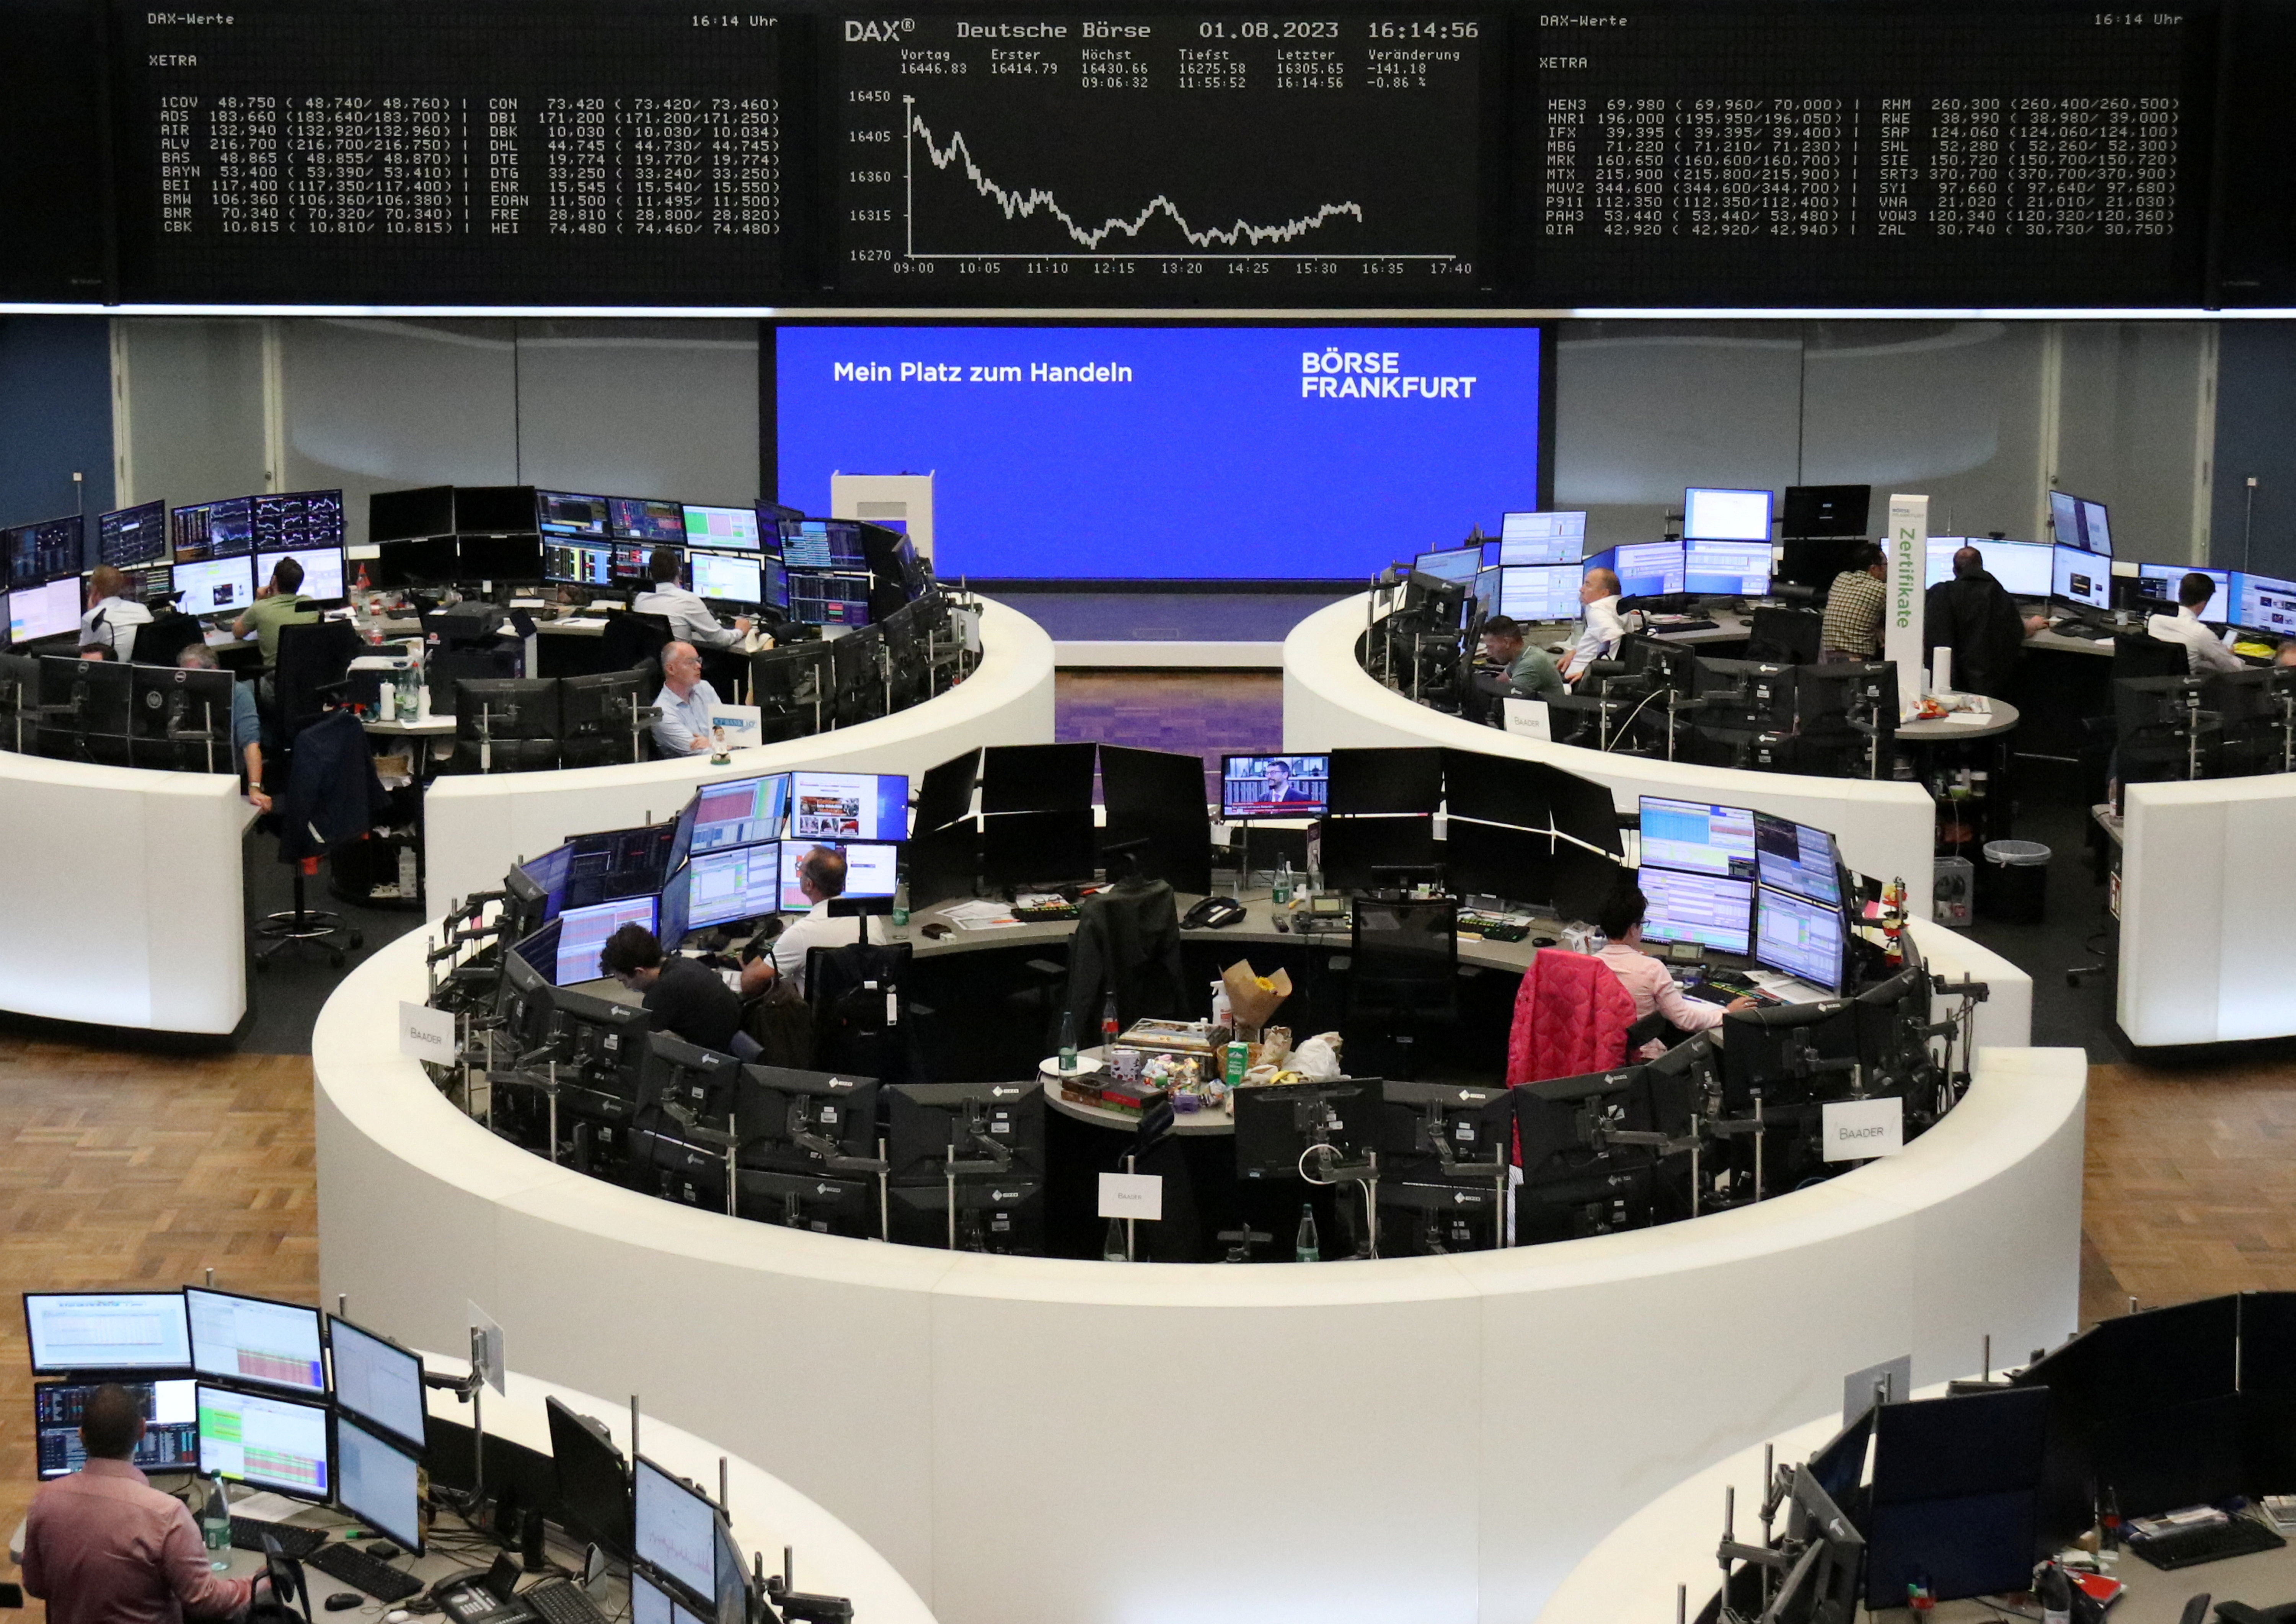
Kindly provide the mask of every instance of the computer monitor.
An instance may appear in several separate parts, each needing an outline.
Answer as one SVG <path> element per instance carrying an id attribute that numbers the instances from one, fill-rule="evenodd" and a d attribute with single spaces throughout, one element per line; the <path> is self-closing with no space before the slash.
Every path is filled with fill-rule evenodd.
<path id="1" fill-rule="evenodd" d="M 344 549 L 337 545 L 258 553 L 254 556 L 254 578 L 258 587 L 270 582 L 281 560 L 291 557 L 303 570 L 301 595 L 321 602 L 344 599 L 346 593 Z"/>
<path id="2" fill-rule="evenodd" d="M 614 497 L 607 499 L 611 534 L 616 537 L 652 545 L 683 545 L 689 542 L 684 518 L 685 509 L 680 502 L 656 499 Z"/>
<path id="3" fill-rule="evenodd" d="M 1785 488 L 1782 510 L 1782 529 L 1784 538 L 1866 538 L 1868 534 L 1871 485 L 1835 485 L 1832 486 L 1792 486 Z"/>
<path id="4" fill-rule="evenodd" d="M 1487 606 L 1491 612 L 1505 615 L 1521 623 L 1531 624 L 1571 620 L 1578 615 L 1582 606 L 1579 594 L 1585 575 L 1578 562 L 1505 566 L 1496 570 L 1496 601 Z"/>
<path id="5" fill-rule="evenodd" d="M 1598 1143 L 1601 1131 L 1653 1132 L 1651 1095 L 1642 1067 L 1632 1067 L 1530 1083 L 1513 1088 L 1522 1180 L 1515 1197 L 1518 1244 L 1566 1238 L 1572 1233 L 1571 1210 L 1597 1204 L 1647 1205 L 1652 1188 L 1656 1153 L 1652 1147 Z"/>
<path id="6" fill-rule="evenodd" d="M 242 612 L 255 601 L 254 558 L 247 554 L 174 565 L 173 581 L 180 611 L 194 617 Z"/>
<path id="7" fill-rule="evenodd" d="M 1925 586 L 1933 586 L 1953 579 L 1953 557 L 1964 545 L 1978 548 L 1984 567 L 2011 596 L 2044 601 L 2054 591 L 2054 558 L 2050 545 L 1978 537 L 1933 537 L 1927 541 Z"/>
<path id="8" fill-rule="evenodd" d="M 1223 755 L 1221 821 L 1290 817 L 1317 818 L 1328 812 L 1329 754 Z"/>
<path id="9" fill-rule="evenodd" d="M 738 1084 L 734 1113 L 742 1139 L 738 1156 L 742 1166 L 800 1175 L 842 1173 L 850 1176 L 871 1170 L 853 1164 L 876 1157 L 878 1083 L 872 1078 L 750 1064 L 743 1069 Z"/>
<path id="10" fill-rule="evenodd" d="M 1615 561 L 1611 565 L 1619 578 L 1620 595 L 1628 597 L 1652 597 L 1682 594 L 1685 589 L 1685 546 L 1681 542 L 1652 542 L 1622 545 L 1611 550 Z"/>
<path id="11" fill-rule="evenodd" d="M 131 1464 L 145 1472 L 187 1472 L 196 1471 L 199 1464 L 197 1411 L 193 1380 L 184 1378 L 121 1382 L 136 1399 L 146 1423 L 144 1437 L 135 1447 Z M 62 1477 L 82 1469 L 86 1457 L 78 1430 L 86 1400 L 102 1382 L 36 1382 L 34 1391 L 37 1474 L 42 1480 Z"/>
<path id="12" fill-rule="evenodd" d="M 165 502 L 155 501 L 99 514 L 97 524 L 98 535 L 97 562 L 124 568 L 168 561 Z"/>
<path id="13" fill-rule="evenodd" d="M 1642 865 L 1749 882 L 1754 878 L 1757 860 L 1756 815 L 1750 809 L 1646 796 L 1639 799 Z"/>
<path id="14" fill-rule="evenodd" d="M 785 608 L 791 619 L 804 625 L 859 627 L 869 625 L 871 578 L 863 574 L 821 571 L 788 565 L 780 569 L 778 582 L 770 570 L 761 583 L 768 602 Z"/>
<path id="15" fill-rule="evenodd" d="M 410 1554 L 420 1556 L 423 1551 L 418 1458 L 376 1431 L 371 1431 L 348 1414 L 338 1414 L 335 1421 L 336 1501 L 340 1507 L 366 1527 L 396 1541 Z"/>
<path id="16" fill-rule="evenodd" d="M 1103 745 L 1098 757 L 1105 813 L 1104 838 L 1109 848 L 1144 841 L 1132 858 L 1144 876 L 1166 881 L 1181 891 L 1204 895 L 1210 890 L 1211 847 L 1204 762 L 1196 755 Z M 960 781 L 953 777 L 940 795 L 939 805 L 954 805 Z M 917 803 L 916 817 L 925 816 L 932 776 L 930 773 Z"/>
<path id="17" fill-rule="evenodd" d="M 2043 1474 L 2049 1394 L 2039 1389 L 2009 1389 L 1882 1405 L 1874 1413 L 1874 1467 L 1869 1505 L 1866 1598 L 1874 1609 L 1900 1605 L 1911 1581 L 1919 1580 L 1940 1602 L 2028 1587 L 2037 1539 L 2037 1502 Z"/>
<path id="18" fill-rule="evenodd" d="M 418 1450 L 424 1447 L 427 1432 L 422 1364 L 418 1356 L 332 1314 L 327 1316 L 333 1388 L 338 1407 Z"/>
<path id="19" fill-rule="evenodd" d="M 1685 489 L 1683 535 L 1685 541 L 1721 541 L 1758 542 L 1767 545 L 1771 538 L 1774 493 L 1768 489 L 1757 490 L 1692 488 Z"/>
<path id="20" fill-rule="evenodd" d="M 941 1185 L 952 1149 L 959 1163 L 996 1164 L 998 1176 L 1042 1177 L 1046 1164 L 1046 1110 L 1043 1092 L 1032 1084 L 992 1083 L 899 1084 L 890 1087 L 889 1151 L 890 1177 L 897 1183 Z"/>
<path id="21" fill-rule="evenodd" d="M 574 585 L 603 589 L 615 585 L 611 547 L 570 542 L 553 542 L 544 545 L 542 578 L 545 582 Z"/>
<path id="22" fill-rule="evenodd" d="M 180 1292 L 161 1292 L 23 1293 L 32 1372 L 37 1374 L 78 1374 L 85 1372 L 187 1371 L 193 1366 L 185 1304 Z"/>
<path id="23" fill-rule="evenodd" d="M 250 498 L 251 549 L 258 554 L 342 548 L 346 539 L 341 490 L 335 489 L 258 494 Z"/>
<path id="24" fill-rule="evenodd" d="M 688 931 L 783 912 L 783 865 L 782 842 L 767 842 L 698 854 L 678 871 L 663 892 L 661 935 L 665 948 L 670 946 L 669 931 L 676 927 L 680 939 Z M 673 891 L 678 896 L 679 919 L 673 926 L 670 900 Z"/>
<path id="25" fill-rule="evenodd" d="M 2054 490 L 2050 495 L 2052 528 L 2054 540 L 2060 545 L 2075 546 L 2109 560 L 2112 554 L 2107 507 L 2104 504 Z"/>
<path id="26" fill-rule="evenodd" d="M 1455 815 L 1448 818 L 1441 857 L 1446 881 L 1452 892 L 1463 897 L 1493 897 L 1513 904 L 1544 906 L 1554 901 L 1554 842 L 1551 833 L 1472 821 Z"/>
<path id="27" fill-rule="evenodd" d="M 1730 1112 L 1748 1111 L 1757 1088 L 1773 1103 L 1846 1095 L 1849 1088 L 1849 1063 L 1861 1062 L 1861 1031 L 1857 1005 L 1842 999 L 1821 999 L 1775 1005 L 1728 1013 L 1719 1033 L 1724 1108 Z"/>
<path id="28" fill-rule="evenodd" d="M 1578 511 L 1513 513 L 1504 514 L 1496 561 L 1500 565 L 1576 564 L 1583 554 L 1587 514 Z"/>
<path id="29" fill-rule="evenodd" d="M 2233 611 L 2232 572 L 2185 564 L 2139 563 L 2136 565 L 2135 589 L 2139 597 L 2178 606 L 2181 586 L 2185 574 L 2197 573 L 2208 578 L 2213 589 L 2212 597 L 2195 612 L 2199 620 L 2218 625 L 2226 624 Z"/>
<path id="30" fill-rule="evenodd" d="M 542 535 L 605 540 L 612 535 L 608 499 L 603 496 L 537 489 L 537 528 Z"/>
<path id="31" fill-rule="evenodd" d="M 1863 1482 L 1866 1457 L 1874 1423 L 1875 1407 L 1866 1408 L 1825 1445 L 1810 1456 L 1805 1465 L 1821 1489 L 1838 1505 L 1849 1505 Z"/>
<path id="32" fill-rule="evenodd" d="M 77 628 L 81 610 L 81 595 L 77 577 L 40 586 L 15 587 L 8 595 L 10 642 L 19 644 L 69 634 Z"/>
<path id="33" fill-rule="evenodd" d="M 696 547 L 759 552 L 763 545 L 759 518 L 755 509 L 712 506 L 686 504 L 683 509 L 684 537 L 689 545 Z"/>
<path id="34" fill-rule="evenodd" d="M 1754 814 L 1754 835 L 1757 852 L 1757 874 L 1759 883 L 1829 907 L 1841 906 L 1840 864 L 1835 842 L 1830 833 L 1765 813 Z"/>
<path id="35" fill-rule="evenodd" d="M 169 542 L 174 562 L 179 564 L 250 554 L 253 550 L 253 497 L 244 496 L 172 509 L 169 517 Z"/>
<path id="36" fill-rule="evenodd" d="M 2110 559 L 2061 542 L 2052 547 L 2052 596 L 2061 602 L 2102 611 L 2110 607 L 2112 577 Z"/>
<path id="37" fill-rule="evenodd" d="M 1754 956 L 1759 964 L 1830 991 L 1840 991 L 1844 975 L 1845 926 L 1841 910 L 1783 890 L 1758 886 Z"/>
<path id="38" fill-rule="evenodd" d="M 742 1553 L 721 1511 L 714 1519 L 713 1536 L 715 1592 L 715 1624 L 749 1624 L 751 1616 L 749 1573 L 745 1570 Z"/>
<path id="39" fill-rule="evenodd" d="M 633 1552 L 632 1489 L 625 1459 L 602 1423 L 578 1414 L 554 1397 L 545 1398 L 554 1465 L 558 1478 L 562 1516 L 571 1534 L 598 1544 L 611 1555 L 627 1562 Z M 632 1598 L 636 1600 L 637 1580 L 634 1578 Z"/>
<path id="40" fill-rule="evenodd" d="M 1685 543 L 1685 588 L 1693 595 L 1754 597 L 1767 595 L 1771 588 L 1772 545 L 1767 541 L 1694 540 Z"/>
<path id="41" fill-rule="evenodd" d="M 645 824 L 626 829 L 594 832 L 570 837 L 563 849 L 566 854 L 565 874 L 551 918 L 559 911 L 642 896 L 657 890 L 668 871 L 675 826 L 665 824 Z"/>
<path id="42" fill-rule="evenodd" d="M 1434 815 L 1443 804 L 1444 752 L 1437 747 L 1339 749 L 1329 753 L 1328 811 L 1334 815 L 1405 814 Z"/>
<path id="43" fill-rule="evenodd" d="M 1029 745 L 990 746 L 983 752 L 980 780 L 981 810 L 985 813 L 1071 811 L 1088 811 L 1092 803 L 1096 747 L 1087 742 Z"/>
<path id="44" fill-rule="evenodd" d="M 193 1368 L 202 1374 L 226 1380 L 323 1394 L 327 1391 L 327 1377 L 322 1353 L 321 1316 L 317 1308 L 189 1286 L 184 1293 L 189 1325 Z"/>
<path id="45" fill-rule="evenodd" d="M 1468 546 L 1424 552 L 1416 555 L 1412 567 L 1416 571 L 1456 583 L 1471 583 L 1481 566 L 1482 546 L 1479 544 Z"/>
<path id="46" fill-rule="evenodd" d="M 201 1382 L 195 1389 L 201 1472 L 321 1503 L 332 1497 L 336 1484 L 329 1429 L 330 1409 L 325 1406 L 247 1393 Z"/>
<path id="47" fill-rule="evenodd" d="M 1237 1176 L 1244 1181 L 1300 1180 L 1302 1162 L 1313 1147 L 1327 1145 L 1342 1161 L 1360 1160 L 1363 1152 L 1376 1147 L 1381 1128 L 1382 1084 L 1375 1079 L 1339 1079 L 1241 1089 L 1233 1096 Z"/>
<path id="48" fill-rule="evenodd" d="M 672 869 L 695 856 L 778 839 L 782 833 L 790 802 L 791 779 L 788 773 L 722 781 L 701 785 L 680 814 L 667 859 Z"/>
<path id="49" fill-rule="evenodd" d="M 2296 582 L 2243 571 L 2231 576 L 2231 625 L 2275 637 L 2296 636 Z"/>
<path id="50" fill-rule="evenodd" d="M 564 987 L 598 979 L 603 973 L 599 959 L 606 939 L 625 924 L 636 923 L 652 932 L 659 924 L 658 894 L 623 898 L 564 910 L 553 925 L 559 932 L 552 978 L 556 986 Z"/>
<path id="51" fill-rule="evenodd" d="M 689 554 L 693 591 L 706 600 L 743 606 L 756 606 L 764 602 L 760 559 L 754 556 L 746 557 L 697 552 Z"/>
<path id="52" fill-rule="evenodd" d="M 918 780 L 911 816 L 912 837 L 928 834 L 965 819 L 971 814 L 980 770 L 980 750 L 976 747 L 928 769 Z M 1199 760 L 1198 794 L 1201 802 L 1201 764 Z M 1111 815 L 1115 795 L 1111 791 Z M 1165 752 L 1151 752 L 1162 758 Z M 1194 757 L 1173 759 L 1194 760 Z"/>
<path id="53" fill-rule="evenodd" d="M 630 1577 L 629 1624 L 712 1624 L 639 1570 L 633 1570 Z"/>
<path id="54" fill-rule="evenodd" d="M 799 570 L 854 572 L 866 568 L 866 554 L 857 522 L 807 519 L 779 521 L 783 562 L 793 570 Z"/>
<path id="55" fill-rule="evenodd" d="M 999 1177 L 960 1180 L 955 1187 L 954 1216 L 948 1191 L 939 1179 L 924 1184 L 892 1185 L 888 1192 L 888 1240 L 898 1244 L 939 1248 L 949 1246 L 952 1227 L 956 1249 L 1001 1256 L 1042 1256 L 1045 1251 L 1045 1185 L 1037 1177 Z"/>
<path id="56" fill-rule="evenodd" d="M 79 578 L 84 564 L 84 522 L 78 515 L 14 527 L 0 533 L 0 545 L 6 553 L 8 579 L 12 588 Z"/>
<path id="57" fill-rule="evenodd" d="M 1510 1158 L 1514 1108 L 1506 1087 L 1384 1079 L 1381 1082 L 1377 1139 L 1382 1177 L 1453 1183 L 1502 1178 Z"/>
<path id="58" fill-rule="evenodd" d="M 1749 952 L 1753 882 L 1647 866 L 1639 874 L 1639 886 L 1649 904 L 1643 924 L 1643 939 L 1653 943 L 1689 943 L 1735 956 Z"/>
<path id="59" fill-rule="evenodd" d="M 698 1598 L 716 1598 L 715 1509 L 709 1499 L 642 1455 L 636 1463 L 633 1481 L 633 1547 L 635 1557 Z"/>
<path id="60" fill-rule="evenodd" d="M 879 1189 L 873 1177 L 834 1178 L 817 1174 L 800 1174 L 744 1167 L 736 1169 L 736 1214 L 746 1219 L 784 1227 L 857 1239 L 880 1238 Z"/>
<path id="61" fill-rule="evenodd" d="M 809 841 L 793 838 L 780 843 L 780 911 L 803 913 L 814 905 L 800 886 L 800 866 L 808 854 L 819 849 L 840 852 L 847 863 L 843 896 L 849 898 L 889 898 L 896 896 L 900 846 L 893 842 Z"/>
<path id="62" fill-rule="evenodd" d="M 906 775 L 799 771 L 791 775 L 789 837 L 793 841 L 901 841 L 906 837 L 908 781 Z"/>
<path id="63" fill-rule="evenodd" d="M 614 542 L 609 547 L 612 579 L 618 584 L 642 583 L 650 580 L 651 560 L 653 549 L 642 544 Z"/>

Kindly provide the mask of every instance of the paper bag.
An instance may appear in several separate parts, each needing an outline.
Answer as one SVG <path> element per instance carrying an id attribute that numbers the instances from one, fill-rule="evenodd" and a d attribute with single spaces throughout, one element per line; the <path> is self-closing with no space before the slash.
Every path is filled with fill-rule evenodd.
<path id="1" fill-rule="evenodd" d="M 1223 971 L 1223 987 L 1228 997 L 1238 1038 L 1255 1040 L 1261 1027 L 1290 995 L 1292 988 L 1287 973 L 1279 967 L 1271 977 L 1257 977 L 1248 961 L 1242 961 Z"/>

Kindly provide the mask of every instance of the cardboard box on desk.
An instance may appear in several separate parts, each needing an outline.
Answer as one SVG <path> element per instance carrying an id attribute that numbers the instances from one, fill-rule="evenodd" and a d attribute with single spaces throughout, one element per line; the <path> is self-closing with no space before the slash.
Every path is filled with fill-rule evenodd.
<path id="1" fill-rule="evenodd" d="M 1270 977 L 1257 976 L 1248 961 L 1240 961 L 1223 971 L 1223 988 L 1228 998 L 1238 1039 L 1257 1042 L 1266 1023 L 1293 990 L 1286 972 L 1279 967 Z"/>

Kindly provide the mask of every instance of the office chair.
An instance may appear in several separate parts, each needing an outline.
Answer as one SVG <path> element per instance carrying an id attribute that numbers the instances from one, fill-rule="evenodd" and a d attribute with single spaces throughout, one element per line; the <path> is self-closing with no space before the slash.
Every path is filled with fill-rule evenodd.
<path id="1" fill-rule="evenodd" d="M 1119 1031 L 1144 1019 L 1178 1019 L 1191 1013 L 1192 1003 L 1179 951 L 1178 913 L 1171 884 L 1135 875 L 1082 900 L 1070 948 L 1065 1006 L 1079 1034 L 1096 1031 L 1105 999 L 1111 991 L 1115 996 Z"/>
<path id="2" fill-rule="evenodd" d="M 279 630 L 272 686 L 280 736 L 292 740 L 341 699 L 351 662 L 359 656 L 362 646 L 357 629 L 350 622 L 340 620 L 284 625 Z"/>
<path id="3" fill-rule="evenodd" d="M 1457 1024 L 1457 900 L 1450 898 L 1388 901 L 1358 898 L 1353 904 L 1346 1024 L 1361 1028 L 1368 1022 L 1397 1046 L 1398 1064 L 1383 1074 L 1410 1081 L 1412 1058 L 1420 1036 L 1427 1027 Z"/>
<path id="4" fill-rule="evenodd" d="M 2111 679 L 2187 676 L 2189 672 L 2189 652 L 2181 644 L 2159 641 L 2144 631 L 2115 634 Z"/>
<path id="5" fill-rule="evenodd" d="M 151 623 L 139 629 L 135 646 L 136 665 L 173 668 L 184 650 L 204 640 L 204 627 L 196 618 L 178 612 L 170 606 L 162 605 Z"/>
<path id="6" fill-rule="evenodd" d="M 373 754 L 356 713 L 332 708 L 296 733 L 286 753 L 286 778 L 275 799 L 280 861 L 292 865 L 293 910 L 269 915 L 254 928 L 266 940 L 257 952 L 257 969 L 267 970 L 270 958 L 291 943 L 325 944 L 333 967 L 341 968 L 345 952 L 331 939 L 343 934 L 353 950 L 363 947 L 363 934 L 335 913 L 307 906 L 306 882 L 316 874 L 320 858 L 335 847 L 366 835 L 389 801 L 374 769 Z"/>
<path id="7" fill-rule="evenodd" d="M 601 636 L 601 659 L 603 668 L 610 670 L 647 668 L 659 679 L 660 651 L 671 638 L 668 619 L 664 615 L 626 611 L 610 614 Z"/>
<path id="8" fill-rule="evenodd" d="M 1609 966 L 1593 956 L 1551 947 L 1538 949 L 1518 992 L 1510 1036 L 1506 1077 L 1509 1086 L 1606 1070 L 1618 1066 L 1628 1051 L 1628 1035 L 1636 1021 L 1633 998 Z"/>
<path id="9" fill-rule="evenodd" d="M 1820 660 L 1823 617 L 1813 611 L 1758 607 L 1751 615 L 1746 660 L 1788 664 L 1816 663 Z"/>

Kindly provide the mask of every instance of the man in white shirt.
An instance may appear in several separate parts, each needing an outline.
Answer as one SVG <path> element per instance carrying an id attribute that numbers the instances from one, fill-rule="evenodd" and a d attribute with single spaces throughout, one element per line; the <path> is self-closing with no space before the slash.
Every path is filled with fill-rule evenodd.
<path id="1" fill-rule="evenodd" d="M 664 646 L 661 657 L 664 685 L 652 702 L 662 712 L 652 732 L 660 752 L 666 757 L 685 757 L 709 750 L 712 739 L 711 712 L 720 702 L 711 685 L 702 678 L 700 655 L 691 644 L 675 640 Z"/>
<path id="2" fill-rule="evenodd" d="M 2184 575 L 2177 589 L 2180 607 L 2175 616 L 2153 614 L 2147 620 L 2148 635 L 2161 642 L 2180 644 L 2187 650 L 2189 672 L 2194 675 L 2241 670 L 2244 663 L 2199 619 L 2199 611 L 2208 605 L 2216 589 L 2209 576 L 2194 570 Z"/>
<path id="3" fill-rule="evenodd" d="M 843 894 L 848 869 L 843 853 L 834 847 L 815 846 L 800 857 L 797 868 L 800 890 L 812 905 L 808 912 L 790 923 L 770 944 L 765 956 L 743 966 L 741 992 L 745 998 L 758 997 L 783 980 L 800 996 L 805 992 L 806 956 L 811 948 L 841 947 L 859 940 L 859 917 L 833 918 L 829 915 L 828 901 Z"/>
<path id="4" fill-rule="evenodd" d="M 100 650 L 109 658 L 122 662 L 131 662 L 138 627 L 152 623 L 152 616 L 144 605 L 125 596 L 127 579 L 119 570 L 109 564 L 98 566 L 92 575 L 87 590 L 88 607 L 81 619 L 78 648 L 83 651 Z"/>
<path id="5" fill-rule="evenodd" d="M 1575 683 L 1592 661 L 1611 656 L 1628 632 L 1620 611 L 1620 584 L 1613 570 L 1598 567 L 1586 573 L 1579 594 L 1586 613 L 1578 636 L 1566 655 L 1562 676 L 1566 682 Z"/>
<path id="6" fill-rule="evenodd" d="M 721 627 L 702 598 L 680 584 L 681 562 L 677 549 L 663 545 L 653 550 L 648 570 L 654 586 L 633 600 L 633 611 L 666 616 L 672 636 L 682 639 L 699 648 L 722 648 L 733 645 L 751 628 L 748 618 L 738 618 L 735 630 Z"/>

